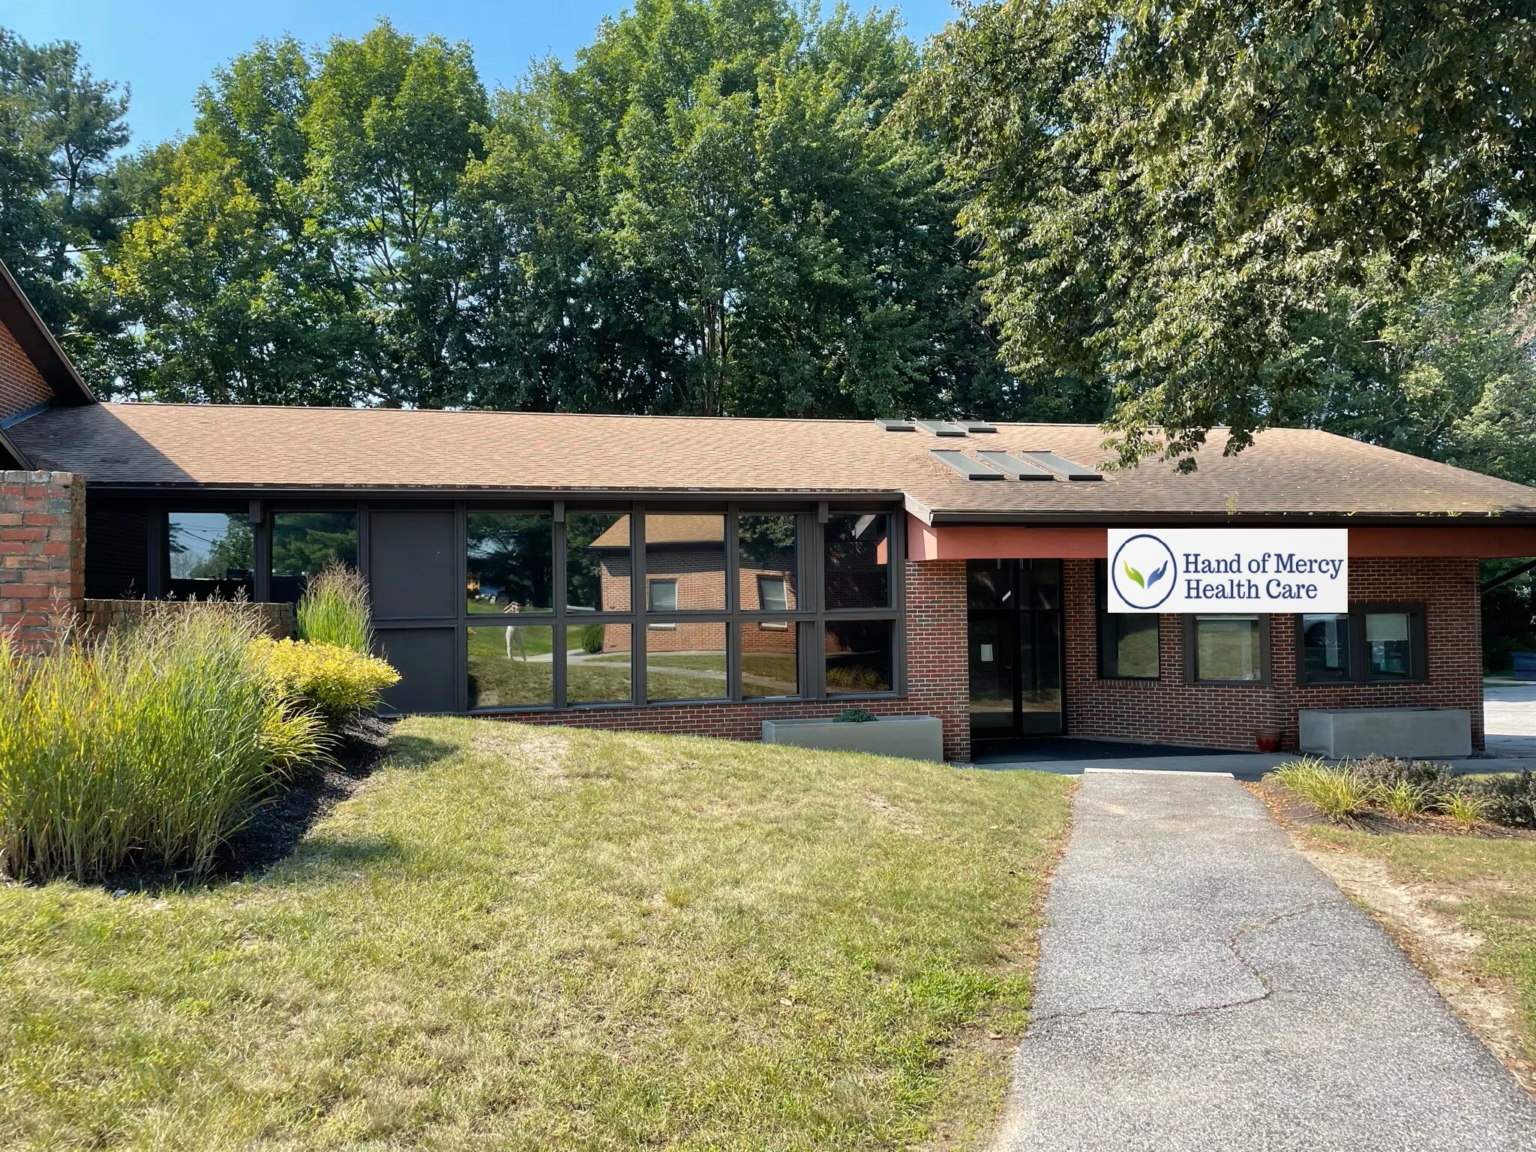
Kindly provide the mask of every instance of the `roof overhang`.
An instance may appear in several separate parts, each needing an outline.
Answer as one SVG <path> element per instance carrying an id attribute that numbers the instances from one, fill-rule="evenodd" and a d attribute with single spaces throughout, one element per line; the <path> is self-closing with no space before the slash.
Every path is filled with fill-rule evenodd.
<path id="1" fill-rule="evenodd" d="M 31 464 L 27 458 L 6 434 L 3 428 L 0 428 L 0 469 L 8 469 L 31 470 Z"/>
<path id="2" fill-rule="evenodd" d="M 32 305 L 4 263 L 0 261 L 0 323 L 7 328 L 53 392 L 58 403 L 65 406 L 91 405 L 97 401 Z"/>
<path id="3" fill-rule="evenodd" d="M 1111 526 L 929 525 L 913 519 L 907 531 L 908 560 L 1035 559 L 1102 559 L 1107 557 L 1107 528 Z M 1468 524 L 1460 517 L 1459 522 L 1385 526 L 1351 522 L 1340 526 L 1348 528 L 1350 558 L 1445 558 L 1486 559 L 1536 556 L 1536 522 L 1490 523 L 1486 517 L 1481 523 Z M 1233 527 L 1295 527 L 1294 522 L 1256 524 L 1251 520 L 1226 522 Z M 1159 522 L 1162 527 L 1178 526 L 1165 520 Z"/>

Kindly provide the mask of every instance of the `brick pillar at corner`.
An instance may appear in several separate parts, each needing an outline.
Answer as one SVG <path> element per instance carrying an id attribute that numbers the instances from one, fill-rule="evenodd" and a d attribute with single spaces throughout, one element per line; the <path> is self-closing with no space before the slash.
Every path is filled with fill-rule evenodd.
<path id="1" fill-rule="evenodd" d="M 40 471 L 0 471 L 0 628 L 8 632 L 25 648 L 46 647 L 73 621 L 83 606 L 85 542 L 85 480 L 71 473 Z"/>

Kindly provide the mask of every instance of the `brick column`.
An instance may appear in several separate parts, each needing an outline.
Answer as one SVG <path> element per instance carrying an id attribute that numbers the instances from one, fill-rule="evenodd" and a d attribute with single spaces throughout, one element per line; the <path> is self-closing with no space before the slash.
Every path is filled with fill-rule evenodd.
<path id="1" fill-rule="evenodd" d="M 922 712 L 942 718 L 946 759 L 959 762 L 970 761 L 969 677 L 966 566 L 963 560 L 906 562 L 908 701 Z"/>
<path id="2" fill-rule="evenodd" d="M 84 595 L 85 513 L 85 482 L 82 477 L 62 472 L 0 471 L 0 628 L 11 632 L 27 648 L 47 645 L 82 610 Z"/>

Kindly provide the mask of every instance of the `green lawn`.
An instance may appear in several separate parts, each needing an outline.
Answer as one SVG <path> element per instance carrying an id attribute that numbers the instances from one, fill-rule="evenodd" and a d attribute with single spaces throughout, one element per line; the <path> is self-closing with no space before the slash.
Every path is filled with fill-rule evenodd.
<path id="1" fill-rule="evenodd" d="M 0 888 L 0 1006 L 7 1034 L 0 1055 L 0 1146 L 37 1148 L 896 1148 L 942 1133 L 945 1148 L 983 1144 L 1005 1086 L 1009 1048 L 1024 1026 L 1036 902 L 1067 818 L 1065 778 L 691 739 L 550 729 L 456 719 L 403 721 L 382 769 L 308 835 L 292 860 L 254 881 L 122 896 L 71 884 Z"/>
<path id="2" fill-rule="evenodd" d="M 1325 843 L 1380 861 L 1399 883 L 1426 883 L 1455 892 L 1460 900 L 1445 908 L 1488 942 L 1479 960 L 1488 973 L 1510 979 L 1520 1001 L 1528 1057 L 1536 1061 L 1536 840 L 1500 840 L 1448 835 L 1374 835 L 1337 828 L 1305 828 L 1304 834 Z"/>

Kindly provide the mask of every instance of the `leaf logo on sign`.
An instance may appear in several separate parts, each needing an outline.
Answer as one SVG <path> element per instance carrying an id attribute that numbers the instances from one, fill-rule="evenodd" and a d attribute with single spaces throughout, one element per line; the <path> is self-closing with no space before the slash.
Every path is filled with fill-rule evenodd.
<path id="1" fill-rule="evenodd" d="M 1147 580 L 1145 586 L 1149 588 L 1156 583 L 1166 574 L 1169 562 L 1165 561 L 1162 566 L 1153 571 L 1153 572 Z"/>
<path id="2" fill-rule="evenodd" d="M 1141 573 L 1127 562 L 1123 562 L 1123 566 L 1127 577 L 1133 581 L 1142 588 L 1146 588 L 1146 582 Z M 1156 575 L 1161 575 L 1161 568 Z"/>

